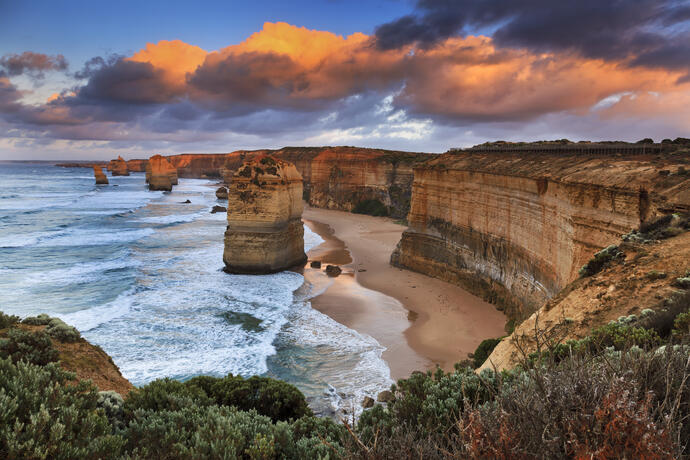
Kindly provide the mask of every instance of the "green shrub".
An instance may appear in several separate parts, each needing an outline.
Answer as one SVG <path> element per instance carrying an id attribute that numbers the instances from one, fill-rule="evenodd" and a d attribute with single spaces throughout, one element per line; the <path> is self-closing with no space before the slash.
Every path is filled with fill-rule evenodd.
<path id="1" fill-rule="evenodd" d="M 45 326 L 53 319 L 49 315 L 45 314 L 40 314 L 34 317 L 28 317 L 21 321 L 24 324 L 38 326 Z"/>
<path id="2" fill-rule="evenodd" d="M 67 384 L 74 376 L 62 370 L 55 364 L 40 366 L 23 362 L 13 363 L 8 359 L 0 359 L 0 448 L 3 458 L 62 459 L 93 458 L 117 458 L 124 442 L 121 437 L 110 434 L 112 430 L 103 411 L 97 409 L 97 390 L 90 382 L 82 381 L 77 384 Z"/>
<path id="3" fill-rule="evenodd" d="M 111 426 L 116 430 L 122 429 L 125 425 L 124 410 L 124 400 L 120 394 L 111 390 L 109 391 L 98 391 L 97 407 L 103 410 Z"/>
<path id="4" fill-rule="evenodd" d="M 580 269 L 579 274 L 583 277 L 592 276 L 600 271 L 614 259 L 622 255 L 622 254 L 617 245 L 612 245 L 594 254 L 593 258 L 589 261 Z"/>
<path id="5" fill-rule="evenodd" d="M 486 339 L 482 341 L 473 354 L 473 359 L 474 367 L 477 368 L 481 366 L 486 360 L 497 345 L 501 342 L 502 338 L 494 338 L 490 339 Z"/>
<path id="6" fill-rule="evenodd" d="M 46 328 L 47 333 L 52 337 L 61 342 L 76 342 L 82 337 L 76 328 L 65 323 L 60 318 L 51 318 Z"/>
<path id="7" fill-rule="evenodd" d="M 690 336 L 690 310 L 686 312 L 679 314 L 676 318 L 674 322 L 674 327 L 672 333 L 675 338 L 680 338 L 686 336 Z"/>
<path id="8" fill-rule="evenodd" d="M 217 405 L 234 406 L 241 410 L 255 410 L 260 414 L 270 417 L 273 421 L 296 419 L 306 416 L 313 415 L 307 404 L 305 397 L 296 387 L 285 382 L 265 377 L 254 376 L 247 379 L 230 374 L 225 377 L 217 380 L 208 387 L 209 381 L 205 380 L 203 385 L 207 387 L 206 393 Z M 199 385 L 199 380 L 193 380 L 189 382 L 191 386 Z"/>
<path id="9" fill-rule="evenodd" d="M 369 199 L 358 202 L 352 210 L 353 213 L 370 215 L 375 216 L 388 216 L 389 214 L 388 208 L 380 201 L 377 199 Z"/>
<path id="10" fill-rule="evenodd" d="M 208 406 L 212 404 L 211 400 L 203 389 L 193 385 L 189 385 L 169 378 L 154 381 L 129 393 L 124 403 L 124 412 L 126 417 L 130 420 L 136 410 L 153 411 L 174 411 L 181 410 L 185 408 Z"/>
<path id="11" fill-rule="evenodd" d="M 17 328 L 13 328 L 8 331 L 8 335 L 6 339 L 0 339 L 0 358 L 9 358 L 15 363 L 22 361 L 41 366 L 58 360 L 58 352 L 53 346 L 50 338 L 46 332 L 42 331 L 27 331 Z"/>
<path id="12" fill-rule="evenodd" d="M 0 311 L 0 329 L 4 329 L 13 325 L 19 322 L 20 317 L 13 315 L 7 315 Z"/>

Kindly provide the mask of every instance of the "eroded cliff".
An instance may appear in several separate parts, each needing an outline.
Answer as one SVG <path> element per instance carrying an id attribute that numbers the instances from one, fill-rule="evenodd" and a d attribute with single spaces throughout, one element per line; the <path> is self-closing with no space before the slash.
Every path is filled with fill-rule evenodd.
<path id="1" fill-rule="evenodd" d="M 111 161 L 108 168 L 111 172 L 113 176 L 128 176 L 129 174 L 126 161 L 119 155 L 118 158 Z"/>
<path id="2" fill-rule="evenodd" d="M 226 272 L 235 273 L 260 274 L 278 272 L 297 265 L 303 265 L 307 259 L 304 250 L 304 232 L 301 217 L 303 208 L 302 199 L 302 177 L 292 163 L 267 157 L 247 162 L 235 173 L 228 191 L 228 225 L 225 234 L 225 247 L 223 257 Z"/>
<path id="3" fill-rule="evenodd" d="M 602 154 L 571 153 L 565 151 L 557 153 L 457 151 L 444 154 L 415 169 L 409 225 L 391 259 L 393 264 L 456 283 L 505 309 L 510 318 L 519 320 L 529 315 L 576 277 L 579 269 L 595 252 L 617 240 L 642 222 L 664 212 L 687 209 L 690 204 L 690 185 L 683 165 L 687 162 L 687 155 L 621 155 L 614 151 Z"/>

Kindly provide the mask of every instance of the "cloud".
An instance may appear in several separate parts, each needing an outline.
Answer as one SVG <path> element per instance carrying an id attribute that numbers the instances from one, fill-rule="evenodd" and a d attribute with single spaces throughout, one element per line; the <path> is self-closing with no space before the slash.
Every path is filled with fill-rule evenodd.
<path id="1" fill-rule="evenodd" d="M 392 146 L 407 142 L 418 147 L 436 135 L 449 136 L 448 128 L 464 132 L 504 134 L 504 129 L 538 125 L 547 118 L 554 132 L 559 120 L 574 126 L 573 119 L 592 120 L 665 119 L 666 126 L 679 126 L 677 120 L 687 120 L 687 111 L 672 99 L 687 101 L 690 86 L 684 66 L 664 67 L 667 55 L 642 63 L 628 57 L 588 56 L 581 47 L 557 46 L 537 50 L 526 46 L 507 46 L 498 38 L 479 34 L 459 36 L 447 30 L 467 27 L 469 14 L 488 21 L 502 16 L 487 10 L 480 14 L 469 3 L 459 27 L 446 25 L 433 30 L 433 37 L 390 49 L 381 46 L 380 37 L 357 33 L 347 36 L 280 23 L 269 23 L 242 42 L 212 52 L 178 40 L 149 44 L 129 57 L 116 55 L 92 58 L 75 75 L 77 85 L 52 96 L 43 104 L 22 103 L 23 93 L 11 81 L 7 72 L 0 71 L 0 118 L 4 118 L 5 131 L 24 138 L 103 141 L 123 143 L 219 142 L 223 139 L 255 139 L 257 143 L 280 139 L 326 143 L 353 142 Z M 668 21 L 669 27 L 681 24 L 680 19 L 655 14 L 658 22 Z M 430 0 L 419 4 L 433 5 L 438 16 L 444 11 Z M 659 94 L 665 101 L 662 105 L 647 94 Z M 646 116 L 644 106 L 655 107 Z M 639 122 L 631 135 L 638 137 Z M 452 21 L 454 16 L 434 19 Z"/>
<path id="2" fill-rule="evenodd" d="M 63 55 L 58 55 L 52 56 L 44 54 L 27 51 L 20 54 L 9 54 L 5 55 L 0 58 L 0 67 L 4 68 L 9 76 L 17 76 L 25 74 L 33 78 L 40 79 L 45 78 L 45 71 L 66 71 L 69 65 Z"/>
<path id="3" fill-rule="evenodd" d="M 467 0 L 462 2 L 451 0 L 417 0 L 415 12 L 380 26 L 376 30 L 376 43 L 380 49 L 393 49 L 413 44 L 427 48 L 454 36 L 463 36 L 483 30 L 491 30 L 496 44 L 502 47 L 525 48 L 535 52 L 575 52 L 587 58 L 614 60 L 632 60 L 631 64 L 675 69 L 690 67 L 690 55 L 687 51 L 690 40 L 690 7 L 686 2 L 675 0 L 585 0 L 571 1 L 533 0 L 520 2 L 509 0 Z"/>

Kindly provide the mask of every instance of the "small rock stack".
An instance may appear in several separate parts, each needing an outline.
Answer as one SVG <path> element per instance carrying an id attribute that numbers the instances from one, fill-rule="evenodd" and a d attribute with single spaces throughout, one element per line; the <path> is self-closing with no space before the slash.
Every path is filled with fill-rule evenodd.
<path id="1" fill-rule="evenodd" d="M 96 185 L 107 185 L 110 183 L 109 182 L 106 175 L 105 174 L 102 170 L 101 166 L 95 165 L 93 167 L 94 171 L 95 181 Z"/>

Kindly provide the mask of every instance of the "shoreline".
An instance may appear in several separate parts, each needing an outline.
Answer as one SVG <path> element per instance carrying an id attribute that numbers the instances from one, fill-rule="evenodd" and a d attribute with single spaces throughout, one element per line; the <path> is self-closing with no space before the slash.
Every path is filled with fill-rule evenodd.
<path id="1" fill-rule="evenodd" d="M 311 299 L 313 307 L 344 325 L 372 336 L 387 349 L 382 356 L 391 369 L 391 377 L 396 380 L 407 377 L 415 370 L 434 369 L 437 364 L 446 371 L 452 370 L 455 363 L 468 357 L 484 339 L 503 336 L 506 317 L 492 305 L 454 285 L 422 274 L 394 267 L 389 264 L 390 256 L 406 227 L 395 223 L 392 219 L 310 207 L 305 205 L 303 221 L 326 241 L 308 252 L 309 261 L 323 261 L 321 269 L 311 269 L 308 263 L 304 270 L 305 278 L 321 288 L 321 294 Z M 323 280 L 325 266 L 329 264 L 341 265 L 343 272 L 339 277 Z"/>

